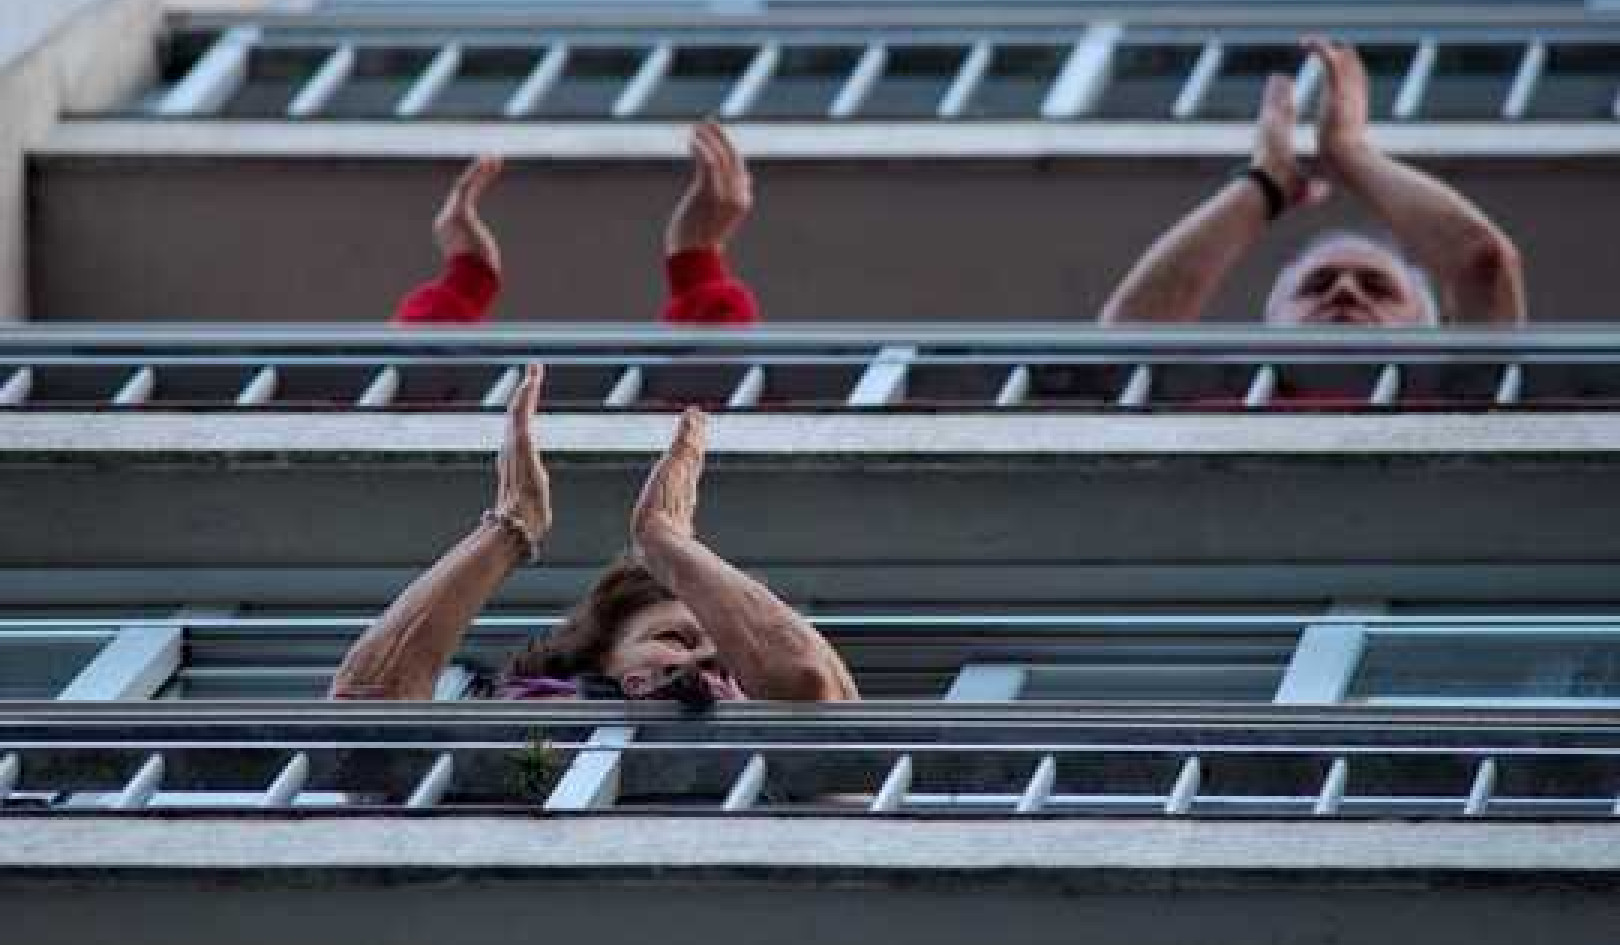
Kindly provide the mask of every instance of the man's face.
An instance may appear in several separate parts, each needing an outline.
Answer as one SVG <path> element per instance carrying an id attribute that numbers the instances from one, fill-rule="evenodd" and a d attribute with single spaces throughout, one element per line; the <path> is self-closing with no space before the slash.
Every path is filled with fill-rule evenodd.
<path id="1" fill-rule="evenodd" d="M 1283 272 L 1281 279 L 1286 280 L 1267 314 L 1268 323 L 1285 326 L 1320 326 L 1359 325 L 1377 327 L 1412 327 L 1431 323 L 1422 293 L 1405 266 L 1392 252 L 1369 241 L 1349 237 L 1321 244 Z"/>

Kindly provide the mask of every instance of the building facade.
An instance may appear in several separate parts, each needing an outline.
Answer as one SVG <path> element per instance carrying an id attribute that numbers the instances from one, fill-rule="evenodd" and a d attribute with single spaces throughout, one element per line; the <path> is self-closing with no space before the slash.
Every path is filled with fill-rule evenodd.
<path id="1" fill-rule="evenodd" d="M 9 942 L 468 942 L 589 938 L 604 942 L 1605 942 L 1620 928 L 1620 336 L 1606 328 L 1602 282 L 1620 43 L 1611 11 L 1578 4 L 697 4 L 351 3 L 176 11 L 130 2 L 62 4 L 19 26 L 0 92 L 36 110 L 14 147 L 17 322 L 0 342 L 0 890 Z M 1367 48 L 1387 142 L 1453 172 L 1522 235 L 1539 323 L 1519 332 L 1101 331 L 1064 315 L 1096 306 L 1073 272 L 1101 280 L 1145 238 L 1249 148 L 1244 117 L 1263 73 L 1302 65 L 1292 37 L 1325 25 Z M 502 703 L 475 697 L 504 654 L 549 628 L 623 543 L 635 488 L 685 403 L 715 414 L 700 519 L 707 541 L 806 612 L 849 662 L 867 702 L 841 705 L 735 703 L 698 717 L 658 703 Z M 549 365 L 540 429 L 559 516 L 542 564 L 519 571 L 474 626 L 430 702 L 333 704 L 320 699 L 347 644 L 491 500 L 491 456 L 520 364 Z M 722 334 L 639 324 L 658 290 L 622 276 L 679 186 L 682 126 L 718 111 L 757 160 L 761 207 L 738 252 L 774 318 L 766 327 Z M 366 322 L 432 264 L 424 225 L 453 162 L 488 148 L 515 155 L 516 173 L 492 214 L 517 262 L 502 322 L 484 329 L 406 333 Z"/>

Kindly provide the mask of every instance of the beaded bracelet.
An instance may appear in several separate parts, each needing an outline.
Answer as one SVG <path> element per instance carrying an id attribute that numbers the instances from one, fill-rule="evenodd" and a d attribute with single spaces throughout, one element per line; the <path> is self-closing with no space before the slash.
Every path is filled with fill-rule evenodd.
<path id="1" fill-rule="evenodd" d="M 489 509 L 482 512 L 480 520 L 483 524 L 496 526 L 513 534 L 527 550 L 529 563 L 536 563 L 540 556 L 540 543 L 538 539 L 532 538 L 528 527 L 522 518 L 512 513 Z"/>

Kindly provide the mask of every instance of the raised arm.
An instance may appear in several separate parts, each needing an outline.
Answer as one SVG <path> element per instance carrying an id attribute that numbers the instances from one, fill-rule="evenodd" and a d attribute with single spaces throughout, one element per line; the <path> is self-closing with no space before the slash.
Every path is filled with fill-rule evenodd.
<path id="1" fill-rule="evenodd" d="M 485 320 L 501 286 L 501 258 L 498 244 L 479 212 L 479 201 L 490 184 L 498 177 L 504 164 L 500 157 L 485 156 L 475 159 L 458 178 L 447 195 L 433 223 L 433 234 L 443 262 L 440 275 L 416 287 L 400 301 L 393 320 L 398 324 L 447 323 L 473 323 Z"/>
<path id="2" fill-rule="evenodd" d="M 693 127 L 690 146 L 693 163 L 693 178 L 674 209 L 665 231 L 665 266 L 670 296 L 660 316 L 665 322 L 704 324 L 750 324 L 761 320 L 758 303 L 746 285 L 731 274 L 725 256 L 726 245 L 753 207 L 752 183 L 744 158 L 719 125 L 706 121 Z"/>
<path id="3" fill-rule="evenodd" d="M 685 604 L 714 641 L 723 661 L 749 695 L 760 698 L 805 701 L 857 700 L 860 694 L 843 662 L 817 629 L 763 585 L 719 557 L 695 538 L 694 518 L 706 444 L 706 416 L 694 408 L 682 415 L 671 445 L 650 473 L 631 519 L 634 548 L 653 575 Z"/>
<path id="4" fill-rule="evenodd" d="M 1329 168 L 1347 190 L 1361 199 L 1384 221 L 1403 248 L 1436 280 L 1443 312 L 1449 320 L 1513 326 L 1524 323 L 1526 316 L 1522 265 L 1515 245 L 1481 210 L 1444 182 L 1391 158 L 1376 148 L 1368 135 L 1368 81 L 1364 66 L 1353 47 L 1314 37 L 1304 44 L 1322 60 L 1326 82 L 1319 131 L 1319 152 Z"/>
<path id="5" fill-rule="evenodd" d="M 1103 324 L 1192 322 L 1198 319 L 1235 264 L 1253 247 L 1267 228 L 1272 209 L 1264 186 L 1252 176 L 1236 176 L 1163 235 L 1148 249 L 1105 303 L 1100 319 Z M 1275 74 L 1268 79 L 1257 124 L 1251 167 L 1267 176 L 1276 185 L 1281 203 L 1276 212 L 1320 202 L 1327 196 L 1326 183 L 1308 178 L 1298 163 L 1293 146 L 1293 131 L 1296 118 L 1292 79 Z"/>
<path id="6" fill-rule="evenodd" d="M 495 506 L 472 531 L 402 592 L 344 656 L 329 694 L 334 698 L 431 699 L 436 680 L 457 649 L 466 629 L 517 564 L 529 558 L 551 525 L 548 477 L 533 443 L 531 428 L 539 397 L 541 371 L 537 365 L 530 365 L 508 408 L 505 437 L 497 458 L 498 488 Z"/>

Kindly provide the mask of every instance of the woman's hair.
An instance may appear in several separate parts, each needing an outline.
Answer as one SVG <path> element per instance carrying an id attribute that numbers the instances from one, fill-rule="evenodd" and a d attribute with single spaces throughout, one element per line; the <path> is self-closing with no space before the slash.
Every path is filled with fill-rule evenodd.
<path id="1" fill-rule="evenodd" d="M 527 648 L 511 656 L 504 670 L 506 676 L 570 678 L 581 674 L 601 672 L 603 660 L 616 642 L 625 621 L 634 614 L 654 604 L 677 599 L 675 595 L 662 586 L 645 567 L 626 556 L 620 556 L 600 575 L 585 596 L 552 632 L 531 642 Z"/>

